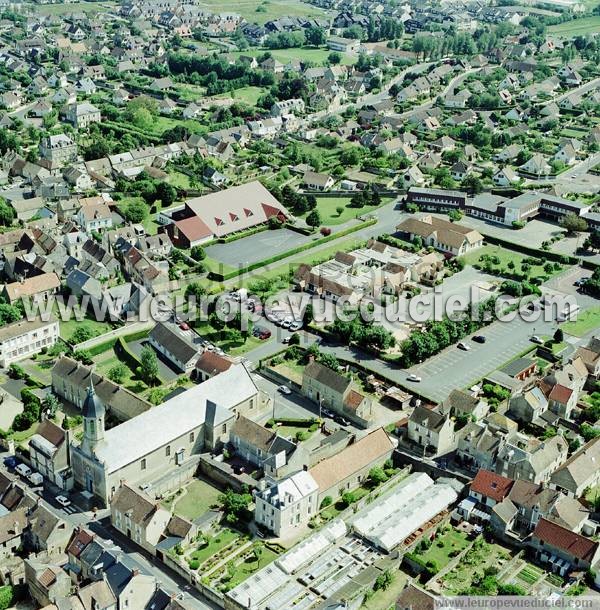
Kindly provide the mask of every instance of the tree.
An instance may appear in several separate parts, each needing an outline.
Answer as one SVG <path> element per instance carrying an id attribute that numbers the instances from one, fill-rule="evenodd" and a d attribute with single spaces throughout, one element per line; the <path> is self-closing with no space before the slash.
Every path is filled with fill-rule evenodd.
<path id="1" fill-rule="evenodd" d="M 94 331 L 87 325 L 81 325 L 76 328 L 72 334 L 70 339 L 70 343 L 74 344 L 78 344 L 86 341 L 94 337 L 95 335 Z"/>
<path id="2" fill-rule="evenodd" d="M 158 183 L 155 190 L 156 198 L 160 199 L 162 206 L 167 207 L 174 203 L 177 197 L 177 191 L 175 187 L 167 182 L 162 181 Z"/>
<path id="3" fill-rule="evenodd" d="M 374 584 L 374 590 L 385 590 L 389 588 L 393 582 L 394 576 L 390 569 L 386 570 L 378 576 Z"/>
<path id="4" fill-rule="evenodd" d="M 141 377 L 146 383 L 148 385 L 152 385 L 156 382 L 159 372 L 157 355 L 152 348 L 147 346 L 142 349 L 140 356 L 140 362 L 139 373 Z"/>
<path id="5" fill-rule="evenodd" d="M 184 293 L 186 298 L 190 298 L 191 296 L 195 297 L 197 301 L 207 294 L 206 288 L 202 285 L 196 282 L 191 282 L 186 288 Z"/>
<path id="6" fill-rule="evenodd" d="M 334 51 L 329 54 L 327 59 L 328 59 L 329 64 L 333 65 L 337 65 L 341 63 L 342 57 L 340 53 Z"/>
<path id="7" fill-rule="evenodd" d="M 341 206 L 338 206 L 337 205 L 336 210 L 338 217 L 341 216 L 344 210 L 345 209 Z"/>
<path id="8" fill-rule="evenodd" d="M 15 218 L 15 211 L 5 200 L 0 198 L 0 225 L 5 226 L 11 226 Z"/>
<path id="9" fill-rule="evenodd" d="M 257 564 L 257 568 L 259 567 L 260 563 L 260 559 L 263 553 L 264 549 L 263 544 L 261 543 L 256 543 L 253 548 L 252 552 Z"/>
<path id="10" fill-rule="evenodd" d="M 559 224 L 566 229 L 569 234 L 572 234 L 584 231 L 587 229 L 587 223 L 585 219 L 581 217 L 576 215 L 575 213 L 569 212 L 561 219 Z"/>
<path id="11" fill-rule="evenodd" d="M 53 393 L 49 392 L 45 396 L 42 402 L 42 409 L 43 411 L 49 419 L 53 419 L 60 405 L 59 401 Z"/>
<path id="12" fill-rule="evenodd" d="M 6 610 L 13 605 L 14 599 L 15 598 L 14 589 L 11 585 L 6 585 L 1 587 L 0 588 L 0 610 Z"/>
<path id="13" fill-rule="evenodd" d="M 345 507 L 349 506 L 355 502 L 356 498 L 354 493 L 349 491 L 344 493 L 343 493 L 341 497 L 341 501 Z"/>
<path id="14" fill-rule="evenodd" d="M 144 221 L 147 217 L 149 212 L 147 205 L 142 201 L 138 199 L 131 199 L 122 210 L 124 216 L 129 222 L 134 223 L 140 223 Z"/>
<path id="15" fill-rule="evenodd" d="M 128 372 L 127 368 L 124 364 L 119 362 L 113 366 L 109 369 L 107 375 L 110 380 L 118 384 L 122 384 L 126 377 Z"/>
<path id="16" fill-rule="evenodd" d="M 562 329 L 558 327 L 553 336 L 553 339 L 555 343 L 561 343 L 564 339 L 564 334 Z"/>
<path id="17" fill-rule="evenodd" d="M 448 212 L 448 216 L 451 222 L 457 222 L 461 220 L 462 218 L 462 213 L 458 210 L 451 210 Z"/>
<path id="18" fill-rule="evenodd" d="M 321 225 L 321 218 L 319 213 L 316 209 L 312 211 L 311 211 L 306 218 L 306 223 L 310 226 L 315 228 Z"/>
<path id="19" fill-rule="evenodd" d="M 317 47 L 324 45 L 327 38 L 323 28 L 311 26 L 305 30 L 305 36 L 307 44 Z"/>
<path id="20" fill-rule="evenodd" d="M 194 260 L 199 262 L 204 260 L 206 257 L 206 253 L 203 247 L 201 246 L 197 245 L 192 247 L 190 251 L 190 255 Z"/>
<path id="21" fill-rule="evenodd" d="M 221 505 L 225 514 L 226 521 L 229 523 L 234 524 L 241 520 L 246 520 L 249 505 L 252 500 L 252 496 L 250 494 L 246 493 L 239 494 L 230 489 L 218 496 L 218 501 Z"/>
<path id="22" fill-rule="evenodd" d="M 388 477 L 382 467 L 373 467 L 369 472 L 369 480 L 374 484 L 372 485 L 377 486 L 387 481 Z"/>
<path id="23" fill-rule="evenodd" d="M 322 501 L 320 507 L 321 509 L 325 508 L 333 503 L 333 500 L 331 496 L 325 496 Z"/>

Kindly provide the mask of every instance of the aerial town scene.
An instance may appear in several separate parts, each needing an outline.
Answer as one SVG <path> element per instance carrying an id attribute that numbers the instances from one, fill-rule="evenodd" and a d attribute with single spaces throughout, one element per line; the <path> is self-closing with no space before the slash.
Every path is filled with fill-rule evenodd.
<path id="1" fill-rule="evenodd" d="M 600 609 L 600 0 L 191 0 L 0 0 L 0 610 L 400 610 L 538 608 Z"/>

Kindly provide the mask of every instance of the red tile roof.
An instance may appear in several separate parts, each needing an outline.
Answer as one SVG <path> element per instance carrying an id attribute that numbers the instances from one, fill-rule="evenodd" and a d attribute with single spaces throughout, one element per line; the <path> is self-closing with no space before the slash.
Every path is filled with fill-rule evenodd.
<path id="1" fill-rule="evenodd" d="M 557 524 L 541 518 L 533 533 L 533 537 L 551 546 L 559 549 L 574 557 L 591 563 L 598 548 L 598 543 L 591 540 L 581 535 L 575 533 Z"/>
<path id="2" fill-rule="evenodd" d="M 212 233 L 209 227 L 197 216 L 193 216 L 185 219 L 180 220 L 175 223 L 177 227 L 186 237 L 191 243 L 200 239 L 212 236 Z"/>
<path id="3" fill-rule="evenodd" d="M 501 502 L 509 493 L 515 481 L 489 471 L 481 469 L 477 474 L 471 483 L 471 492 L 479 493 L 483 496 L 491 498 L 497 502 Z"/>
<path id="4" fill-rule="evenodd" d="M 75 535 L 67 548 L 67 552 L 75 557 L 79 557 L 80 554 L 93 539 L 93 536 L 85 530 L 81 530 L 75 534 Z"/>
<path id="5" fill-rule="evenodd" d="M 550 393 L 549 398 L 558 402 L 562 404 L 566 404 L 570 398 L 573 392 L 571 389 L 560 384 L 556 384 Z"/>

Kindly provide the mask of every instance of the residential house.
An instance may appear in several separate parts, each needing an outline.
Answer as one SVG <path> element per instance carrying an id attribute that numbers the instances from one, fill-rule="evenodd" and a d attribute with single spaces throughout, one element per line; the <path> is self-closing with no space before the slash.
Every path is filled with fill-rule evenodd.
<path id="1" fill-rule="evenodd" d="M 56 293 L 60 287 L 61 283 L 55 272 L 46 272 L 34 277 L 30 277 L 16 282 L 5 284 L 2 294 L 12 304 L 25 297 L 45 300 L 51 295 Z"/>
<path id="2" fill-rule="evenodd" d="M 417 406 L 409 417 L 407 429 L 407 439 L 418 446 L 425 453 L 436 456 L 444 455 L 455 449 L 456 445 L 456 439 L 454 423 L 451 417 L 433 409 L 422 406 Z"/>
<path id="3" fill-rule="evenodd" d="M 201 382 L 203 382 L 217 374 L 224 372 L 232 366 L 233 361 L 226 356 L 222 356 L 206 349 L 198 359 L 195 365 L 194 377 Z"/>
<path id="4" fill-rule="evenodd" d="M 333 178 L 329 175 L 315 172 L 311 171 L 306 171 L 303 177 L 303 183 L 309 190 L 324 191 L 329 190 L 335 182 Z"/>
<path id="5" fill-rule="evenodd" d="M 563 464 L 553 473 L 550 479 L 550 486 L 572 497 L 577 498 L 582 497 L 587 489 L 596 487 L 600 482 L 600 470 L 599 466 L 600 456 L 600 438 L 594 438 L 577 451 Z"/>
<path id="6" fill-rule="evenodd" d="M 68 433 L 49 419 L 44 419 L 38 426 L 36 432 L 29 440 L 29 446 L 31 467 L 42 475 L 46 481 L 62 489 L 69 489 L 71 484 L 70 468 L 69 464 Z"/>
<path id="7" fill-rule="evenodd" d="M 68 105 L 64 112 L 65 120 L 70 123 L 75 127 L 79 129 L 86 129 L 90 124 L 101 121 L 101 114 L 99 109 L 91 103 L 85 102 L 83 103 L 77 103 Z"/>
<path id="8" fill-rule="evenodd" d="M 319 495 L 319 487 L 312 475 L 304 470 L 300 471 L 275 483 L 269 487 L 255 494 L 255 506 L 254 517 L 257 524 L 265 527 L 274 533 L 279 538 L 288 538 L 301 532 L 318 511 L 319 507 L 318 499 Z"/>
<path id="9" fill-rule="evenodd" d="M 475 499 L 487 512 L 497 504 L 503 501 L 508 495 L 514 483 L 512 479 L 507 478 L 490 471 L 482 469 L 478 471 L 470 485 L 469 496 Z"/>
<path id="10" fill-rule="evenodd" d="M 532 535 L 529 545 L 538 560 L 547 565 L 553 571 L 564 577 L 569 575 L 573 571 L 586 571 L 597 565 L 600 556 L 599 549 L 599 543 L 574 532 L 551 521 L 541 518 Z"/>
<path id="11" fill-rule="evenodd" d="M 376 466 L 382 466 L 391 456 L 395 448 L 395 444 L 388 435 L 384 428 L 378 428 L 350 444 L 343 450 L 312 467 L 307 471 L 316 483 L 318 488 L 318 507 L 325 497 L 329 497 L 335 502 L 343 493 L 356 489 L 366 481 L 372 468 Z"/>
<path id="12" fill-rule="evenodd" d="M 143 493 L 124 483 L 116 491 L 110 504 L 112 526 L 128 538 L 153 555 L 156 554 L 156 547 L 162 536 L 171 518 L 171 512 L 152 500 Z"/>
<path id="13" fill-rule="evenodd" d="M 568 445 L 565 439 L 559 435 L 543 441 L 517 433 L 504 440 L 498 452 L 495 467 L 496 472 L 512 479 L 521 479 L 536 483 L 540 483 L 549 481 L 553 472 L 567 460 Z"/>
<path id="14" fill-rule="evenodd" d="M 303 375 L 301 393 L 321 407 L 331 409 L 337 413 L 348 418 L 361 427 L 368 427 L 374 416 L 374 410 L 371 398 L 365 396 L 358 391 L 351 379 L 316 361 L 312 361 L 305 368 Z"/>
<path id="15" fill-rule="evenodd" d="M 477 231 L 465 226 L 428 215 L 420 218 L 408 218 L 396 227 L 397 231 L 412 241 L 416 236 L 420 237 L 425 245 L 433 247 L 443 252 L 458 256 L 479 248 L 483 245 L 483 236 Z"/>
<path id="16" fill-rule="evenodd" d="M 60 556 L 65 552 L 73 533 L 73 525 L 57 516 L 57 514 L 39 502 L 33 508 L 29 515 L 29 526 L 25 534 L 26 542 L 33 551 L 38 552 L 43 552 L 48 556 Z"/>

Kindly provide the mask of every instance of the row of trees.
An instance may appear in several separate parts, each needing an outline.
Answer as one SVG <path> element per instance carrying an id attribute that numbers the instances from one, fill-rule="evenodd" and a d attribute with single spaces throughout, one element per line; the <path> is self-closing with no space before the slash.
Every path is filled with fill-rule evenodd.
<path id="1" fill-rule="evenodd" d="M 447 347 L 455 344 L 463 338 L 492 322 L 496 301 L 493 297 L 479 304 L 475 316 L 464 315 L 464 319 L 454 319 L 446 318 L 440 321 L 429 321 L 422 332 L 414 331 L 401 345 L 401 354 L 399 362 L 402 367 L 406 368 L 423 361 L 441 351 Z"/>
<path id="2" fill-rule="evenodd" d="M 353 343 L 365 348 L 380 351 L 387 350 L 395 345 L 395 339 L 393 335 L 379 324 L 375 324 L 371 321 L 367 322 L 357 317 L 351 321 L 343 321 L 337 318 L 328 328 L 329 331 L 343 342 L 348 344 Z"/>

